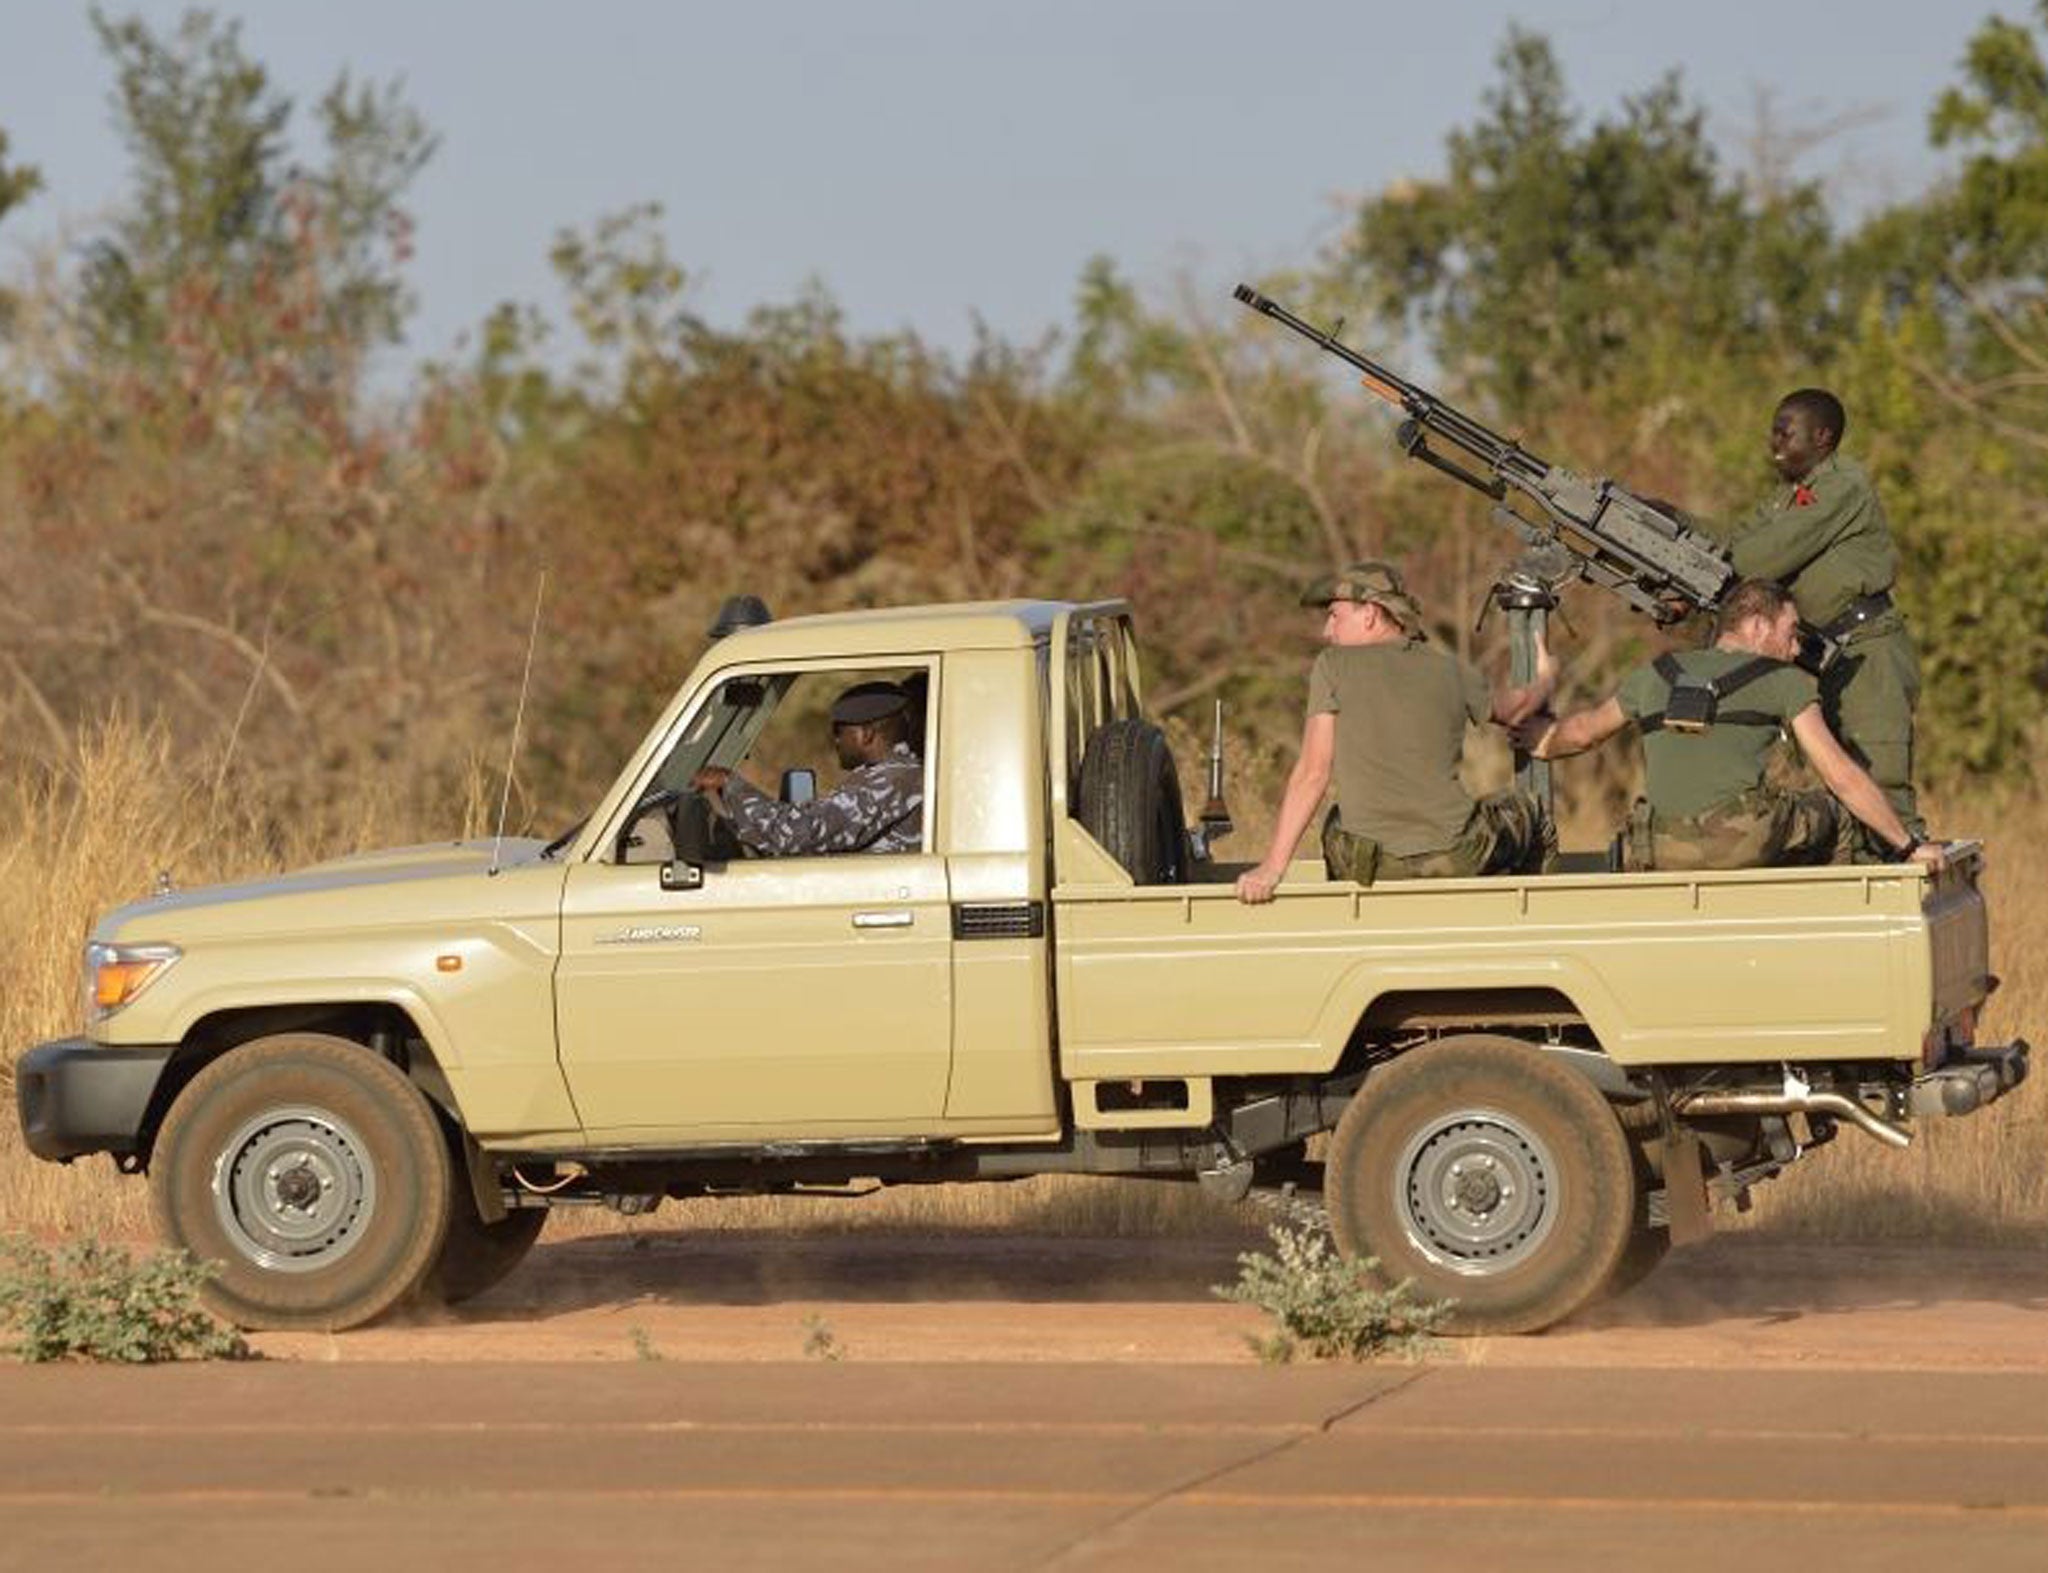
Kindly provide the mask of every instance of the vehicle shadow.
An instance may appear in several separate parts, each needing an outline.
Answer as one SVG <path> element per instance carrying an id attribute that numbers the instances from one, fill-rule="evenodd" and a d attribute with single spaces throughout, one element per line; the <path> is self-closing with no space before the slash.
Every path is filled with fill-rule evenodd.
<path id="1" fill-rule="evenodd" d="M 676 1306 L 761 1306 L 804 1301 L 893 1304 L 952 1302 L 1201 1304 L 1214 1302 L 1213 1287 L 1236 1281 L 1238 1252 L 1258 1246 L 1257 1238 L 1104 1238 L 998 1233 L 898 1234 L 882 1231 L 823 1234 L 649 1230 L 544 1241 L 503 1285 L 444 1314 L 456 1320 L 482 1323 L 649 1303 Z M 1562 1333 L 1629 1327 L 1681 1328 L 1733 1322 L 1772 1327 L 1822 1313 L 1920 1309 L 1974 1302 L 2048 1313 L 2048 1252 L 2035 1247 L 1840 1243 L 1728 1234 L 1672 1253 L 1640 1286 L 1581 1310 L 1559 1328 Z"/>
<path id="2" fill-rule="evenodd" d="M 1564 1325 L 1572 1331 L 1651 1326 L 1677 1328 L 1735 1321 L 1761 1326 L 1781 1325 L 1810 1315 L 1865 1311 L 1914 1311 L 1974 1302 L 2048 1314 L 2048 1251 L 2024 1245 L 1982 1246 L 1901 1243 L 1871 1244 L 1795 1240 L 1732 1234 L 1674 1252 L 1638 1287 L 1580 1311 Z"/>
<path id="3" fill-rule="evenodd" d="M 1197 1303 L 1212 1301 L 1211 1286 L 1236 1280 L 1236 1254 L 1255 1243 L 1249 1239 L 1097 1239 L 989 1233 L 904 1236 L 878 1232 L 825 1235 L 651 1231 L 544 1242 L 504 1284 L 454 1310 L 462 1320 L 484 1321 L 648 1302 L 675 1305 L 760 1305 L 809 1300 L 890 1303 L 941 1301 Z"/>

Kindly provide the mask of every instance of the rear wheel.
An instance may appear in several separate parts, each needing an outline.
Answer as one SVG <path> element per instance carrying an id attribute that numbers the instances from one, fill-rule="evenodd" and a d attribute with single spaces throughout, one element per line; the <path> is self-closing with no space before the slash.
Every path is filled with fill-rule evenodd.
<path id="1" fill-rule="evenodd" d="M 1585 1079 L 1516 1039 L 1472 1034 L 1440 1041 L 1373 1070 L 1339 1122 L 1330 1144 L 1325 1201 L 1339 1247 L 1354 1258 L 1374 1258 L 1383 1283 L 1411 1280 L 1417 1299 L 1456 1301 L 1446 1330 L 1462 1335 L 1540 1330 L 1567 1316 L 1606 1287 L 1622 1260 L 1638 1210 L 1638 1186 L 1626 1140 L 1607 1101 Z"/>
<path id="2" fill-rule="evenodd" d="M 152 1205 L 164 1241 L 221 1267 L 202 1295 L 211 1309 L 241 1327 L 341 1329 L 369 1321 L 416 1291 L 441 1251 L 449 1225 L 453 1181 L 445 1142 L 428 1100 L 400 1071 L 359 1044 L 322 1034 L 298 1033 L 255 1040 L 223 1055 L 199 1073 L 173 1104 L 159 1132 L 151 1165 Z"/>

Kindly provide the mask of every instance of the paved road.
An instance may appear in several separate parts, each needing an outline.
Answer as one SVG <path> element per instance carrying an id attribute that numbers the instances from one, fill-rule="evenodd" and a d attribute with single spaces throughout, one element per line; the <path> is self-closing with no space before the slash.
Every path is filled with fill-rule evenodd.
<path id="1" fill-rule="evenodd" d="M 0 1567 L 149 1567 L 1017 1568 L 1374 1566 L 1663 1567 L 1792 1566 L 1787 1557 L 1824 1556 L 1837 1567 L 2039 1568 L 2048 1560 L 2048 1373 L 1838 1372 L 1098 1365 L 678 1364 L 611 1362 L 580 1364 L 267 1364 L 135 1371 L 28 1368 L 0 1370 Z"/>
<path id="2" fill-rule="evenodd" d="M 713 1240 L 673 1235 L 561 1242 L 464 1315 L 346 1335 L 267 1336 L 260 1364 L 134 1370 L 0 1366 L 0 1570 L 98 1567 L 321 1570 L 735 1568 L 1385 1568 L 1773 1567 L 2043 1569 L 2048 1560 L 2048 1265 L 2041 1252 L 1854 1251 L 1730 1238 L 1678 1256 L 1643 1287 L 1538 1338 L 1451 1342 L 1421 1365 L 1261 1369 L 1243 1351 L 1257 1317 L 1206 1292 L 1231 1267 L 1229 1245 L 885 1239 Z M 806 1358 L 806 1325 L 831 1327 L 845 1360 Z"/>

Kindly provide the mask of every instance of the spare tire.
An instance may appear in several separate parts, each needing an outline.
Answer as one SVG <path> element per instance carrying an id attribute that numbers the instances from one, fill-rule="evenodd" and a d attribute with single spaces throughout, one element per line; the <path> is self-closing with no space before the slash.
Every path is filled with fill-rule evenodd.
<path id="1" fill-rule="evenodd" d="M 1188 853 L 1182 800 L 1173 756 L 1161 729 L 1146 722 L 1126 719 L 1108 722 L 1091 734 L 1082 756 L 1077 817 L 1084 828 L 1140 885 L 1180 884 L 1186 882 Z"/>

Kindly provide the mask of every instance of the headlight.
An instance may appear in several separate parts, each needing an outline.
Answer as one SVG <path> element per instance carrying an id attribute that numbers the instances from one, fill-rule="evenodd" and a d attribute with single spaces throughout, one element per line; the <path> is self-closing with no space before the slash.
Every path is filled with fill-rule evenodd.
<path id="1" fill-rule="evenodd" d="M 97 1023 L 132 1001 L 153 981 L 179 959 L 182 953 L 177 946 L 163 943 L 122 945 L 91 941 L 85 948 L 85 1004 L 88 1025 Z"/>

